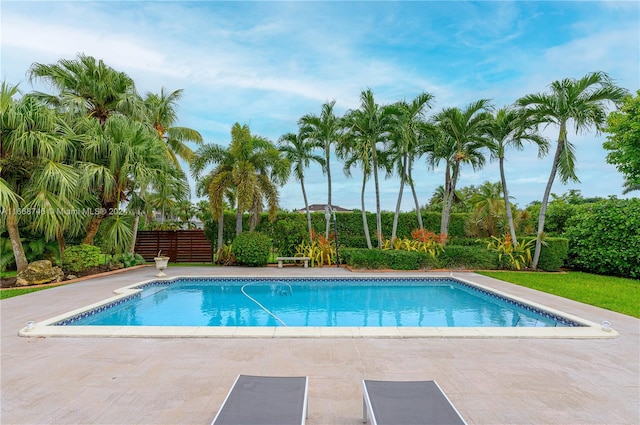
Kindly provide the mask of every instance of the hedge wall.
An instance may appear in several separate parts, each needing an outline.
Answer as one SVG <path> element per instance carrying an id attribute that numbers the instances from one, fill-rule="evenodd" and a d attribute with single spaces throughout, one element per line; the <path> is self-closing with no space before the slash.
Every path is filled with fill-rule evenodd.
<path id="1" fill-rule="evenodd" d="M 571 218 L 568 223 L 567 236 L 570 240 L 569 262 L 572 267 L 590 272 L 609 275 L 614 275 L 639 279 L 640 275 L 640 198 L 631 199 L 611 199 L 591 204 L 579 214 Z"/>
<path id="2" fill-rule="evenodd" d="M 538 263 L 538 269 L 549 271 L 556 271 L 567 264 L 569 247 L 569 239 L 565 238 L 547 237 L 544 241 L 547 245 L 543 244 Z M 531 240 L 535 240 L 535 238 L 524 238 L 518 242 L 525 243 Z M 532 257 L 534 254 L 535 245 L 532 244 Z"/>
<path id="3" fill-rule="evenodd" d="M 274 247 L 278 249 L 280 254 L 286 256 L 293 255 L 296 246 L 303 240 L 308 237 L 307 228 L 306 214 L 280 212 L 273 223 L 269 222 L 266 214 L 262 215 L 260 222 L 255 230 L 263 233 L 272 238 Z M 348 213 L 336 213 L 339 246 L 358 248 L 366 248 L 366 242 L 362 220 L 362 214 L 358 209 Z M 397 234 L 398 238 L 411 237 L 411 231 L 418 228 L 417 216 L 414 212 L 400 213 L 398 224 Z M 454 213 L 451 217 L 449 235 L 454 238 L 465 236 L 464 227 L 468 214 Z M 235 237 L 235 213 L 227 212 L 224 216 L 224 224 L 223 235 L 225 244 L 230 244 Z M 422 212 L 424 227 L 429 230 L 438 233 L 440 228 L 440 214 L 432 212 Z M 383 237 L 391 238 L 394 212 L 383 212 L 381 217 Z M 325 226 L 325 218 L 324 213 L 311 213 L 312 227 L 320 234 L 324 234 Z M 210 221 L 205 223 L 205 233 L 215 247 L 217 243 L 217 221 Z M 375 213 L 367 213 L 368 226 L 373 246 L 376 247 L 376 218 Z M 245 215 L 243 221 L 243 230 L 249 230 L 249 216 Z M 331 233 L 335 230 L 332 222 Z"/>

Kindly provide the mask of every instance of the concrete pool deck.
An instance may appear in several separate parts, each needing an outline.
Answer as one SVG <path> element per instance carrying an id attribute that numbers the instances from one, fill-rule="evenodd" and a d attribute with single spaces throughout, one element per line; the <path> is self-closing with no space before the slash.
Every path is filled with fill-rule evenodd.
<path id="1" fill-rule="evenodd" d="M 607 319 L 620 334 L 614 338 L 588 339 L 518 338 L 381 338 L 369 337 L 280 338 L 267 337 L 235 338 L 145 338 L 47 337 L 25 338 L 17 335 L 28 320 L 38 322 L 109 297 L 115 289 L 153 278 L 155 269 L 145 268 L 106 277 L 96 278 L 0 301 L 1 325 L 1 424 L 210 424 L 238 374 L 309 376 L 308 425 L 359 424 L 362 410 L 361 379 L 416 380 L 436 380 L 468 424 L 640 424 L 640 320 L 475 274 L 455 274 L 483 285 L 597 323 Z M 259 269 L 171 267 L 166 271 L 171 275 L 232 276 L 376 276 L 371 273 L 352 273 L 343 269 L 263 268 Z M 398 276 L 449 276 L 449 273 L 397 273 Z"/>

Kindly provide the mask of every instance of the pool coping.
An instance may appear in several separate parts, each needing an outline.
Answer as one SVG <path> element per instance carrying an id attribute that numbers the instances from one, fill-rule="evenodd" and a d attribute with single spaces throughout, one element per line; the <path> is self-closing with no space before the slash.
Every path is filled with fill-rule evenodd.
<path id="1" fill-rule="evenodd" d="M 172 281 L 178 279 L 201 278 L 202 276 L 181 275 L 163 279 L 150 279 L 122 287 L 112 291 L 117 295 L 43 321 L 29 323 L 17 333 L 21 337 L 113 337 L 136 338 L 368 338 L 548 338 L 575 339 L 612 338 L 618 337 L 618 332 L 611 328 L 549 307 L 481 284 L 462 277 L 451 274 L 451 278 L 472 286 L 550 313 L 580 324 L 580 327 L 461 327 L 457 328 L 447 327 L 255 327 L 164 326 L 55 326 L 54 324 L 112 302 L 116 302 L 142 291 L 138 287 L 156 281 Z"/>

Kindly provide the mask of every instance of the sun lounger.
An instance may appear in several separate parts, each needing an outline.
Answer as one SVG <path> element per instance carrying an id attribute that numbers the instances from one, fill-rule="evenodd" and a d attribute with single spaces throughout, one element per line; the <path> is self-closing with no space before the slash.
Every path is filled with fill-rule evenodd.
<path id="1" fill-rule="evenodd" d="M 465 422 L 435 381 L 381 381 L 363 380 L 363 422 L 367 422 L 367 414 L 369 414 L 372 425 L 465 425 Z"/>
<path id="2" fill-rule="evenodd" d="M 307 395 L 308 381 L 307 377 L 272 377 L 239 375 L 213 421 L 211 425 L 295 425 L 304 424 L 307 413 Z"/>

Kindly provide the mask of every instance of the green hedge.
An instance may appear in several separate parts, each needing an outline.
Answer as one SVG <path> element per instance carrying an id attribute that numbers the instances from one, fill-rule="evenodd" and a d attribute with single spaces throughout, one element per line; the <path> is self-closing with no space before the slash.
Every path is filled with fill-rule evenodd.
<path id="1" fill-rule="evenodd" d="M 405 270 L 419 270 L 429 268 L 433 268 L 437 263 L 429 254 L 413 251 L 368 249 L 364 248 L 344 248 L 340 252 L 341 261 L 354 268 L 363 269 L 382 269 Z"/>
<path id="2" fill-rule="evenodd" d="M 569 239 L 565 238 L 548 237 L 544 239 L 538 263 L 538 269 L 549 271 L 556 271 L 567 264 L 569 248 Z M 535 238 L 528 237 L 518 241 L 524 243 L 530 240 L 535 240 Z M 534 249 L 535 245 L 533 246 L 531 254 L 534 255 Z"/>
<path id="3" fill-rule="evenodd" d="M 274 222 L 269 222 L 265 213 L 262 215 L 260 221 L 255 230 L 269 236 L 273 241 L 274 247 L 278 249 L 280 255 L 291 254 L 299 243 L 308 238 L 306 214 L 302 213 L 295 213 L 279 212 Z M 339 246 L 358 248 L 367 248 L 364 231 L 361 211 L 355 210 L 350 213 L 336 213 Z M 411 231 L 418 228 L 416 212 L 405 212 L 400 214 L 398 223 L 397 238 L 411 237 Z M 450 238 L 465 238 L 464 224 L 470 214 L 454 213 L 451 217 L 449 233 Z M 223 237 L 225 244 L 231 244 L 235 237 L 235 213 L 227 212 L 224 217 Z M 433 212 L 423 212 L 422 216 L 424 227 L 438 234 L 440 227 L 440 214 Z M 391 238 L 394 212 L 383 212 L 381 217 L 383 237 Z M 324 213 L 311 213 L 312 226 L 317 233 L 324 234 L 325 230 L 325 218 Z M 205 225 L 205 233 L 214 246 L 217 246 L 217 221 L 207 221 Z M 367 212 L 367 219 L 370 236 L 374 247 L 376 247 L 376 218 L 375 213 Z M 248 230 L 249 226 L 248 215 L 244 215 L 243 222 L 243 229 Z M 334 233 L 334 226 L 332 222 L 330 231 Z"/>
<path id="4" fill-rule="evenodd" d="M 232 249 L 233 255 L 235 256 L 237 263 L 241 265 L 262 267 L 266 265 L 269 259 L 271 247 L 271 241 L 268 236 L 258 232 L 243 232 L 234 239 Z"/>
<path id="5" fill-rule="evenodd" d="M 636 198 L 624 200 L 614 198 L 589 205 L 579 214 L 569 220 L 566 235 L 570 240 L 569 263 L 574 268 L 594 273 L 635 278 L 640 279 L 640 199 Z"/>
<path id="6" fill-rule="evenodd" d="M 466 269 L 470 270 L 477 269 L 496 269 L 498 262 L 497 254 L 489 251 L 483 246 L 471 246 L 447 245 L 442 253 L 438 257 L 440 268 L 457 269 Z"/>

